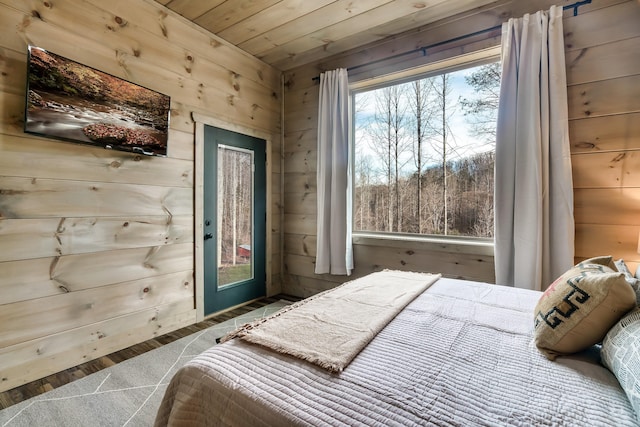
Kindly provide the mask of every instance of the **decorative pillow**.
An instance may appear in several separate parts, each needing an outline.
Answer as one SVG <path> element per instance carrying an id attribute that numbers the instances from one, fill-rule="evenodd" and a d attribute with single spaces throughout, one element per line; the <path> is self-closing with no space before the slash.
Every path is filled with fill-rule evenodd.
<path id="1" fill-rule="evenodd" d="M 620 259 L 621 260 L 613 261 L 618 271 L 624 274 L 627 281 L 632 287 L 636 293 L 636 305 L 640 305 L 640 280 L 632 275 L 624 260 Z M 640 271 L 640 267 L 636 271 L 636 275 L 638 275 Z"/>
<path id="2" fill-rule="evenodd" d="M 624 274 L 616 271 L 611 256 L 590 259 L 577 264 L 553 282 L 540 299 L 535 309 L 534 334 L 535 344 L 550 360 L 554 360 L 558 355 L 576 353 L 602 341 L 607 332 L 622 316 L 635 307 L 636 297 L 634 290 L 624 278 Z"/>
<path id="3" fill-rule="evenodd" d="M 640 421 L 640 308 L 637 308 L 630 313 L 622 318 L 606 335 L 602 345 L 601 356 L 604 365 L 615 375 L 628 397 L 635 411 L 638 421 Z"/>

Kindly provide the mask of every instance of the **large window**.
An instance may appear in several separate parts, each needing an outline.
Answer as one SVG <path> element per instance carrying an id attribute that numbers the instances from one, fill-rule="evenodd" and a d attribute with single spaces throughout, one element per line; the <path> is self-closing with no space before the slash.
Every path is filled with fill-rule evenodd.
<path id="1" fill-rule="evenodd" d="M 493 215 L 494 169 L 496 124 L 500 79 L 500 66 L 499 61 L 449 72 L 435 73 L 412 80 L 370 89 L 354 90 L 354 231 L 493 237 Z"/>

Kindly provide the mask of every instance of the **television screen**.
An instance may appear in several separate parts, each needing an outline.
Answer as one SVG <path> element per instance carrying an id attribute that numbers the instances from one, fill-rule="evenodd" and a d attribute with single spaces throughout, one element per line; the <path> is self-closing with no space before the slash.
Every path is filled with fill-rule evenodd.
<path id="1" fill-rule="evenodd" d="M 166 156 L 167 150 L 170 103 L 170 97 L 92 68 L 34 46 L 29 46 L 28 62 L 27 97 L 25 111 L 25 132 L 117 150 L 127 151 L 150 155 Z"/>

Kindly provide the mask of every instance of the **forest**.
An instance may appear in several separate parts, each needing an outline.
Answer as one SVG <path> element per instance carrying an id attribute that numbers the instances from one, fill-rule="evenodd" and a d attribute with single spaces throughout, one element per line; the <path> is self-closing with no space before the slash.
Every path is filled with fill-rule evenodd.
<path id="1" fill-rule="evenodd" d="M 355 94 L 355 163 L 353 208 L 354 214 L 354 231 L 366 231 L 485 237 L 493 237 L 495 136 L 500 80 L 500 62 L 495 62 L 463 70 L 423 77 L 415 80 Z"/>
<path id="2" fill-rule="evenodd" d="M 252 260 L 253 228 L 253 212 L 252 208 L 253 200 L 253 159 L 251 154 L 232 147 L 220 145 L 218 149 L 217 202 L 217 245 L 218 287 L 252 278 L 251 264 Z"/>

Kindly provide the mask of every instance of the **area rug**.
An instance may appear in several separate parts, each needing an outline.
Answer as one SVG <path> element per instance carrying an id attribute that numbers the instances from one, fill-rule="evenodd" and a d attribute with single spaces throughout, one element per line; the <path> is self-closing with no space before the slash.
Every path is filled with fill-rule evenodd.
<path id="1" fill-rule="evenodd" d="M 104 426 L 152 426 L 163 395 L 168 384 L 175 372 L 187 361 L 214 345 L 217 339 L 246 323 L 271 315 L 291 303 L 281 300 L 198 332 L 78 380 L 0 411 L 0 426 L 63 426 L 67 427 Z"/>

